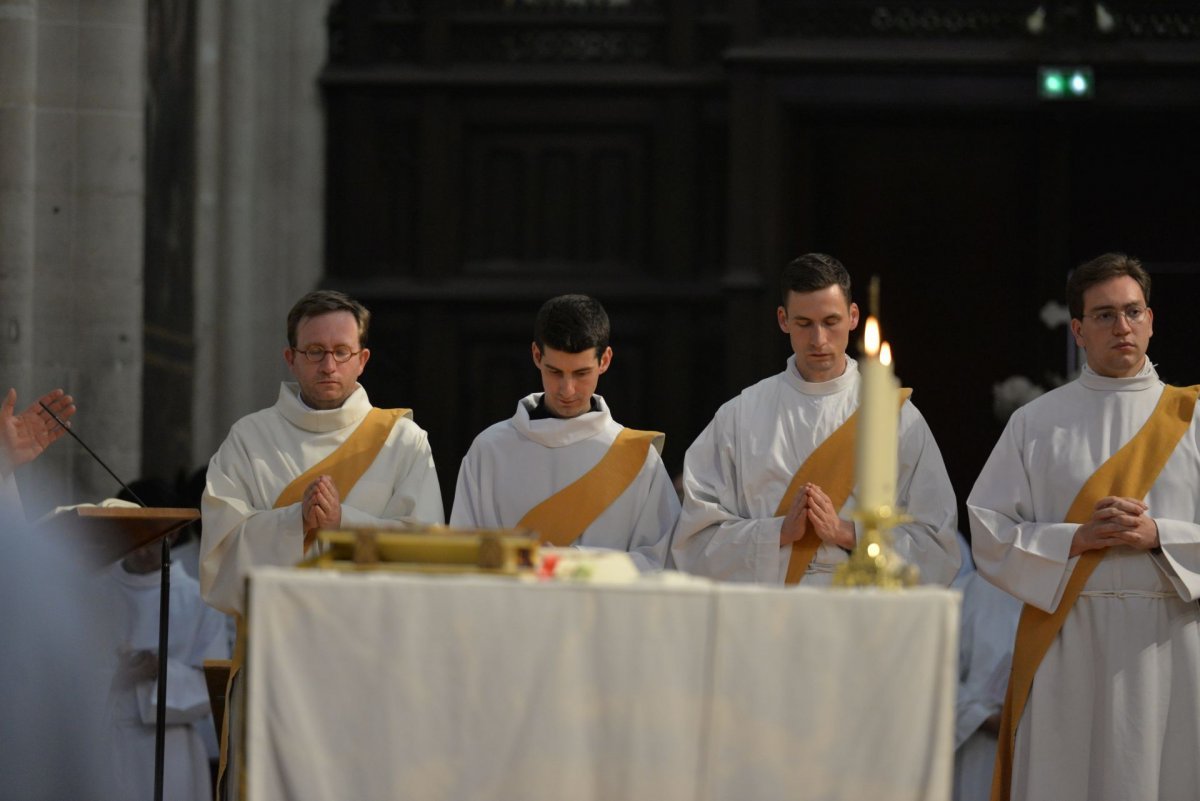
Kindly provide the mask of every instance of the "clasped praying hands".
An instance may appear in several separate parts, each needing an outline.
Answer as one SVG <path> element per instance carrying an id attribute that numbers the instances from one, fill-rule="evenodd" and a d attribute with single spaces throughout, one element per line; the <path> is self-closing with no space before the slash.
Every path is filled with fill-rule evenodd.
<path id="1" fill-rule="evenodd" d="M 1108 496 L 1097 502 L 1090 519 L 1076 529 L 1070 549 L 1070 556 L 1075 556 L 1085 551 L 1117 546 L 1126 546 L 1141 550 L 1149 550 L 1160 546 L 1157 525 L 1152 517 L 1147 514 L 1148 505 L 1139 499 L 1115 496 Z"/>
<path id="2" fill-rule="evenodd" d="M 811 523 L 814 531 L 820 540 L 846 549 L 852 549 L 855 544 L 855 531 L 852 522 L 839 518 L 832 501 L 821 487 L 812 483 L 807 483 L 797 492 L 781 527 L 780 538 L 780 546 L 786 546 L 800 540 L 804 535 L 807 525 Z"/>

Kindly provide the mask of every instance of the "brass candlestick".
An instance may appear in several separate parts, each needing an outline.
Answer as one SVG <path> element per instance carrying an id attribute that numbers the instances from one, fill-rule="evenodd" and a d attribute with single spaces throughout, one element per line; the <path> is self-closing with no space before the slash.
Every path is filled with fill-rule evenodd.
<path id="1" fill-rule="evenodd" d="M 900 589 L 916 585 L 919 580 L 919 571 L 915 566 L 907 564 L 895 551 L 890 529 L 896 525 L 912 520 L 898 509 L 885 505 L 872 510 L 860 510 L 854 513 L 853 518 L 862 523 L 863 532 L 848 560 L 835 568 L 832 584 L 838 587 L 879 587 L 891 589 Z"/>

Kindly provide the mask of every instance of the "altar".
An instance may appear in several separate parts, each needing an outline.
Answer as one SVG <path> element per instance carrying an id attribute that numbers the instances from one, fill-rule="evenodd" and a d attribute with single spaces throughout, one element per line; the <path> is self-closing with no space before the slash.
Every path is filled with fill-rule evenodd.
<path id="1" fill-rule="evenodd" d="M 497 577 L 335 572 L 267 568 L 254 571 L 250 580 L 246 718 L 246 785 L 249 801 L 327 799 L 540 801 L 818 799 L 932 801 L 951 798 L 958 629 L 958 593 L 925 587 L 902 592 L 763 587 L 653 578 L 622 586 L 526 582 Z"/>

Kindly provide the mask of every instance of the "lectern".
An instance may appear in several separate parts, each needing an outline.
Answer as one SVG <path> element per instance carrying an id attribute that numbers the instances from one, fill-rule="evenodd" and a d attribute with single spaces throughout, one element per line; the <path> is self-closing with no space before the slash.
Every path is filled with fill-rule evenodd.
<path id="1" fill-rule="evenodd" d="M 81 506 L 69 508 L 46 519 L 39 526 L 48 536 L 70 537 L 77 550 L 94 566 L 99 567 L 110 564 L 137 549 L 157 541 L 162 542 L 156 726 L 155 777 L 155 801 L 162 801 L 165 728 L 170 576 L 170 548 L 168 535 L 200 517 L 199 510 L 186 508 L 164 508 Z"/>

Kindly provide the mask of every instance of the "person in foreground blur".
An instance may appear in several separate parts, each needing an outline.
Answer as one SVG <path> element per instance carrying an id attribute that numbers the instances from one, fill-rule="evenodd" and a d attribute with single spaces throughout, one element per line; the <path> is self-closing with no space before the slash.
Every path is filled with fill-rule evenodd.
<path id="1" fill-rule="evenodd" d="M 15 413 L 17 394 L 16 389 L 9 389 L 0 405 L 0 514 L 6 519 L 25 520 L 15 479 L 16 469 L 34 460 L 59 438 L 66 434 L 65 430 L 43 406 L 48 407 L 64 424 L 74 415 L 76 408 L 72 397 L 57 389 L 47 393 L 19 414 Z"/>
<path id="2" fill-rule="evenodd" d="M 490 426 L 475 439 L 461 464 L 450 521 L 451 526 L 466 528 L 529 528 L 550 543 L 628 551 L 641 571 L 662 570 L 680 505 L 660 456 L 663 434 L 635 431 L 615 423 L 602 396 L 595 394 L 600 376 L 611 367 L 610 320 L 598 300 L 582 295 L 564 295 L 547 300 L 537 315 L 531 352 L 544 390 L 519 400 L 513 417 Z"/>
<path id="3" fill-rule="evenodd" d="M 1200 436 L 1193 411 L 1200 387 L 1178 388 L 1163 385 L 1147 355 L 1154 324 L 1150 276 L 1136 259 L 1110 252 L 1080 266 L 1069 277 L 1066 291 L 1073 337 L 1087 358 L 1079 377 L 1015 411 L 967 499 L 973 546 L 978 571 L 997 586 L 1024 601 L 1000 733 L 992 798 L 1085 801 L 1194 798 L 1200 783 L 1200 527 Z"/>
<path id="4" fill-rule="evenodd" d="M 116 671 L 110 698 L 113 731 L 111 741 L 113 764 L 123 800 L 153 799 L 157 696 L 159 616 L 162 558 L 162 543 L 154 542 L 130 553 L 107 571 L 115 601 L 115 619 L 118 629 Z M 164 797 L 177 801 L 209 801 L 212 797 L 209 756 L 202 727 L 213 728 L 207 685 L 202 667 L 206 659 L 228 659 L 225 616 L 202 602 L 197 581 L 184 570 L 182 563 L 172 560 L 170 575 L 170 606 L 167 671 L 167 699 L 163 779 Z"/>
<path id="5" fill-rule="evenodd" d="M 718 579 L 779 584 L 829 584 L 836 564 L 845 561 L 858 539 L 858 530 L 849 513 L 855 508 L 853 439 L 834 438 L 838 446 L 821 447 L 854 418 L 859 402 L 860 379 L 857 363 L 845 355 L 850 333 L 859 325 L 859 308 L 851 299 L 851 278 L 838 259 L 812 252 L 794 260 L 783 270 L 781 304 L 776 311 L 778 326 L 789 338 L 793 353 L 782 372 L 753 385 L 722 406 L 685 455 L 683 481 L 684 499 L 671 550 L 678 569 Z M 893 528 L 897 554 L 919 568 L 922 582 L 949 585 L 958 570 L 955 498 L 940 452 L 927 423 L 911 402 L 905 399 L 899 410 L 897 502 L 913 520 Z"/>

